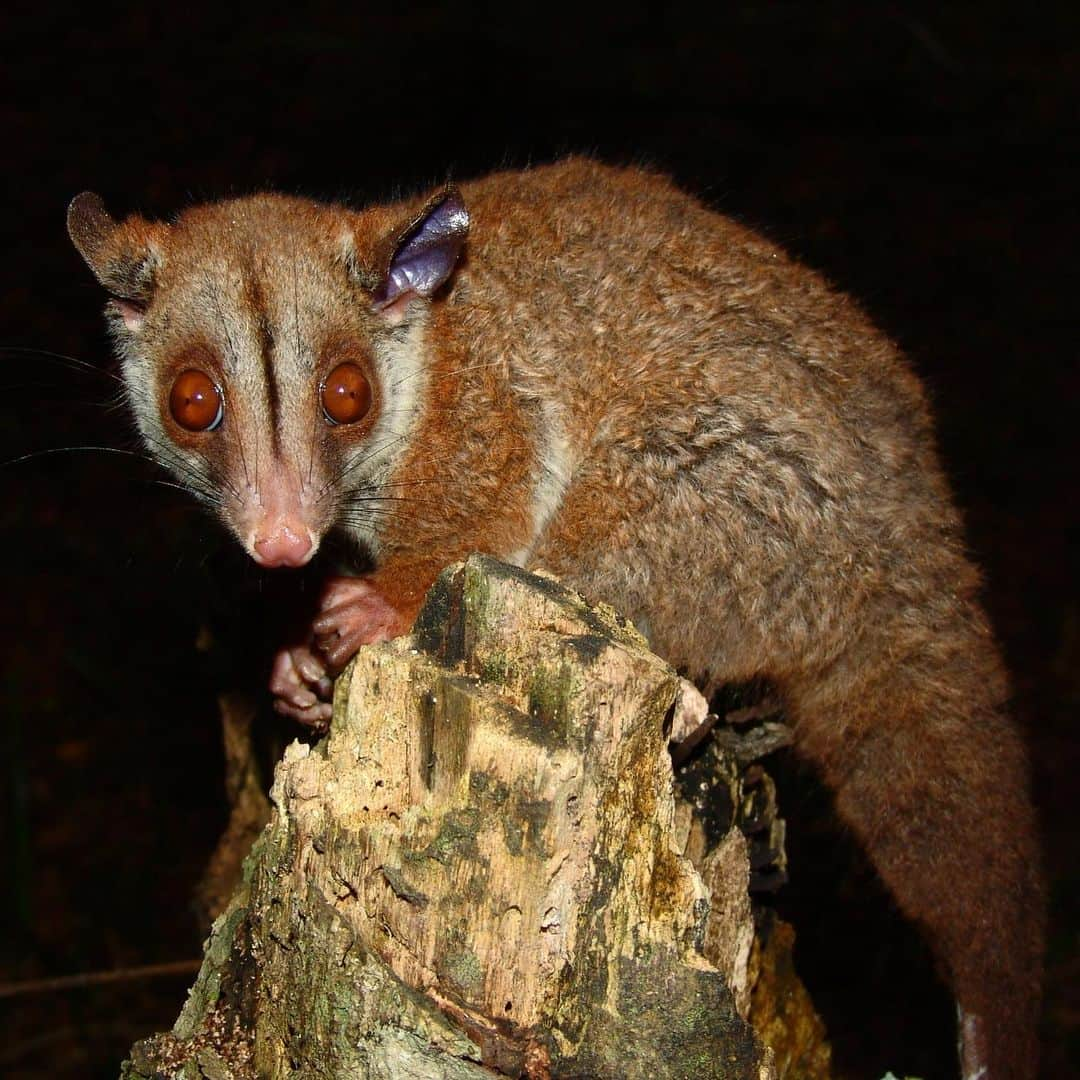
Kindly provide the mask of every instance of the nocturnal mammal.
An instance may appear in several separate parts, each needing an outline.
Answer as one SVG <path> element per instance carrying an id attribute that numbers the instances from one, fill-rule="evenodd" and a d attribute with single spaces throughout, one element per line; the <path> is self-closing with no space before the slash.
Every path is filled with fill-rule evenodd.
<path id="1" fill-rule="evenodd" d="M 220 515 L 254 559 L 268 567 L 306 564 L 330 529 L 345 530 L 372 559 L 372 573 L 330 583 L 308 647 L 281 651 L 271 684 L 283 712 L 314 722 L 325 720 L 327 679 L 361 644 L 406 632 L 438 571 L 476 549 L 550 572 L 635 619 L 658 652 L 709 691 L 721 684 L 765 676 L 782 695 L 800 753 L 814 763 L 902 910 L 922 927 L 959 1003 L 962 1074 L 998 1079 L 1035 1075 L 1043 900 L 1024 748 L 1005 711 L 1007 685 L 938 455 L 924 390 L 904 360 L 852 302 L 751 231 L 715 214 L 656 174 L 574 160 L 528 171 L 503 173 L 363 212 L 268 194 L 192 207 L 171 223 L 111 219 L 98 196 L 83 193 L 69 207 L 70 237 L 113 299 L 107 309 L 136 421 L 152 453 Z"/>

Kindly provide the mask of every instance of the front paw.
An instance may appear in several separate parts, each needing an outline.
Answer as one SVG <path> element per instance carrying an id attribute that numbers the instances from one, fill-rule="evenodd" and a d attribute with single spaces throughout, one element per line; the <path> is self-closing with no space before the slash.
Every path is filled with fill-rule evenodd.
<path id="1" fill-rule="evenodd" d="M 320 613 L 312 623 L 317 648 L 325 659 L 330 672 L 337 674 L 362 645 L 393 639 L 409 630 L 408 622 L 395 607 L 390 604 L 373 585 L 362 578 L 331 578 L 324 592 L 320 606 Z"/>
<path id="2" fill-rule="evenodd" d="M 269 687 L 274 697 L 275 710 L 319 731 L 327 729 L 332 712 L 331 701 L 333 690 L 332 678 L 323 661 L 307 646 L 299 646 L 279 651 L 275 657 L 271 671 Z"/>

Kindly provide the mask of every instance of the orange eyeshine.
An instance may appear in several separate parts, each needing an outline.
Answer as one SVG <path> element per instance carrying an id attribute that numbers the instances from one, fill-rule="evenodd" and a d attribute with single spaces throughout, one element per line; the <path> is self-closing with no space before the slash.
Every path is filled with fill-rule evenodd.
<path id="1" fill-rule="evenodd" d="M 327 419 L 333 424 L 342 425 L 356 423 L 367 414 L 371 406 L 372 396 L 370 385 L 358 364 L 344 361 L 332 370 L 321 385 L 321 403 Z"/>
<path id="2" fill-rule="evenodd" d="M 180 426 L 190 431 L 204 431 L 214 429 L 220 424 L 223 414 L 223 397 L 220 389 L 208 374 L 196 369 L 188 369 L 180 374 L 173 383 L 169 399 L 169 406 L 172 417 Z"/>

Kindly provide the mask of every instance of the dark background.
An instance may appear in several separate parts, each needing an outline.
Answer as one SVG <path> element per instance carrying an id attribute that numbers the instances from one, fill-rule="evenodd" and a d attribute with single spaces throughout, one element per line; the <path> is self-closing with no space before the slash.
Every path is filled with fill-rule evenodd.
<path id="1" fill-rule="evenodd" d="M 1063 1077 L 1078 1063 L 1077 843 L 1073 834 L 1080 648 L 1077 452 L 1077 251 L 1079 7 L 1075 4 L 1012 5 L 812 4 L 621 5 L 619 13 L 497 5 L 310 5 L 286 15 L 188 2 L 168 14 L 92 5 L 79 18 L 39 4 L 0 21 L 3 279 L 0 283 L 0 461 L 63 446 L 133 447 L 126 414 L 114 406 L 98 288 L 65 238 L 63 210 L 75 192 L 93 187 L 116 213 L 168 214 L 193 200 L 266 187 L 360 201 L 443 179 L 585 151 L 612 161 L 650 161 L 724 212 L 754 224 L 855 296 L 910 353 L 938 408 L 942 447 L 987 579 L 986 598 L 1015 677 L 1016 713 L 1030 739 L 1052 891 L 1044 1075 Z M 197 957 L 202 930 L 189 910 L 193 887 L 224 823 L 214 669 L 193 647 L 209 610 L 228 613 L 253 652 L 281 585 L 265 585 L 213 526 L 136 457 L 73 450 L 0 467 L 3 710 L 0 982 Z M 783 784 L 794 880 L 776 899 L 799 930 L 796 957 L 833 1033 L 838 1063 L 852 1076 L 951 1075 L 951 1013 L 917 946 L 842 840 L 814 818 L 821 796 L 799 775 Z M 0 1075 L 110 1077 L 133 1039 L 172 1024 L 190 977 L 0 999 Z"/>

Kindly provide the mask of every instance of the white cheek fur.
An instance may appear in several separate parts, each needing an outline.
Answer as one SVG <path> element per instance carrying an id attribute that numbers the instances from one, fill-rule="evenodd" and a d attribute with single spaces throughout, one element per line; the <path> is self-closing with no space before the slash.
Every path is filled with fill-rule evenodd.
<path id="1" fill-rule="evenodd" d="M 364 442 L 356 448 L 345 469 L 350 488 L 356 489 L 367 483 L 385 483 L 396 464 L 412 444 L 427 397 L 430 379 L 426 351 L 428 312 L 426 304 L 416 303 L 416 314 L 390 334 L 376 342 L 373 350 L 376 373 L 381 391 L 382 405 L 380 415 Z M 376 554 L 380 545 L 376 524 L 351 525 L 352 533 Z"/>
<path id="2" fill-rule="evenodd" d="M 127 327 L 126 319 L 122 324 L 118 320 L 110 326 L 115 344 L 120 355 L 127 399 L 139 429 L 147 441 L 152 453 L 157 457 L 157 449 L 154 442 L 163 436 L 155 402 L 156 386 L 151 362 L 142 353 L 138 346 L 138 339 Z"/>
<path id="3" fill-rule="evenodd" d="M 121 358 L 126 397 L 137 427 L 151 457 L 170 471 L 200 501 L 213 505 L 219 505 L 220 494 L 209 487 L 206 463 L 201 456 L 176 445 L 162 425 L 158 404 L 159 390 L 153 364 L 140 350 L 137 336 L 121 328 L 118 321 L 111 329 Z"/>

